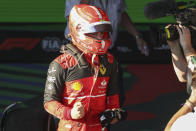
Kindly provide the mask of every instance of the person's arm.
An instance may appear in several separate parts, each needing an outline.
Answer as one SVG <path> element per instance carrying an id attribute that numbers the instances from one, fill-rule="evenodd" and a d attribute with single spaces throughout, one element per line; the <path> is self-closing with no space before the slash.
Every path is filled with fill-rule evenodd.
<path id="1" fill-rule="evenodd" d="M 170 131 L 172 127 L 172 126 L 176 121 L 177 119 L 186 114 L 193 111 L 195 106 L 196 106 L 196 88 L 193 88 L 190 96 L 186 101 L 182 107 L 176 112 L 178 113 L 175 113 L 169 121 L 167 125 L 166 126 L 165 130 L 163 131 Z"/>
<path id="2" fill-rule="evenodd" d="M 178 31 L 180 37 L 179 39 L 174 41 L 170 41 L 168 40 L 167 42 L 170 47 L 171 51 L 172 59 L 173 66 L 177 76 L 180 82 L 186 82 L 188 64 L 187 63 L 187 56 L 194 54 L 194 51 L 191 44 L 191 40 L 190 31 L 186 28 L 182 26 L 180 27 L 176 25 L 175 27 L 179 30 Z M 169 25 L 165 28 L 167 28 L 172 25 Z"/>
<path id="3" fill-rule="evenodd" d="M 80 103 L 75 103 L 72 108 L 65 105 L 61 102 L 61 99 L 64 88 L 64 82 L 65 78 L 64 73 L 65 75 L 64 70 L 57 62 L 53 61 L 50 65 L 48 71 L 47 78 L 45 86 L 44 99 L 44 107 L 47 112 L 51 114 L 60 119 L 66 120 L 79 119 L 83 118 L 85 114 L 83 105 Z"/>
<path id="4" fill-rule="evenodd" d="M 71 108 L 66 106 L 62 104 L 61 100 L 62 92 L 63 94 L 64 84 L 64 71 L 61 66 L 57 62 L 53 61 L 49 66 L 48 72 L 47 74 L 47 78 L 45 86 L 44 97 L 44 107 L 47 112 L 51 114 L 60 119 L 71 119 Z"/>
<path id="5" fill-rule="evenodd" d="M 106 110 L 115 110 L 120 108 L 119 99 L 118 88 L 122 88 L 117 86 L 119 85 L 118 82 L 118 64 L 116 59 L 114 57 L 112 67 L 112 71 L 110 75 L 110 79 L 107 90 L 107 97 L 106 106 Z M 114 124 L 119 121 L 118 120 L 117 118 L 114 118 L 111 122 L 110 124 Z"/>
<path id="6" fill-rule="evenodd" d="M 181 36 L 180 39 L 180 43 L 184 53 L 185 58 L 186 56 L 187 61 L 189 60 L 189 56 L 191 56 L 196 55 L 196 53 L 193 47 L 192 48 L 191 38 L 191 34 L 189 28 L 179 25 L 181 26 L 176 26 L 180 36 Z"/>
<path id="7" fill-rule="evenodd" d="M 179 81 L 182 82 L 186 82 L 186 76 L 187 66 L 187 62 L 184 56 L 180 46 L 179 40 L 174 40 L 176 41 L 167 41 L 167 42 L 170 47 L 172 60 L 173 67 Z"/>
<path id="8" fill-rule="evenodd" d="M 112 56 L 113 58 L 113 62 L 111 67 L 112 69 L 111 71 L 109 83 L 107 89 L 107 94 L 106 94 L 107 96 L 106 109 L 111 109 L 118 108 L 120 107 L 119 100 L 119 91 L 118 93 L 120 87 L 118 87 L 119 83 L 118 85 L 118 63 L 116 59 Z"/>
<path id="9" fill-rule="evenodd" d="M 183 68 L 185 68 L 184 65 L 184 58 L 187 64 L 190 60 L 190 56 L 196 55 L 195 55 L 195 51 L 192 47 L 191 42 L 191 35 L 189 29 L 183 26 L 176 26 L 177 29 L 179 33 L 180 37 L 180 44 L 183 50 L 184 54 L 183 60 L 181 64 L 182 64 Z M 165 131 L 170 131 L 171 128 L 175 121 L 180 117 L 190 112 L 192 112 L 194 107 L 195 107 L 196 103 L 196 89 L 195 85 L 191 85 L 193 86 L 191 94 L 189 98 L 185 103 L 182 108 L 179 109 L 176 114 L 175 113 L 168 123 L 165 129 Z M 179 62 L 181 57 L 182 57 L 182 52 L 181 54 L 179 50 L 180 49 L 176 48 L 180 46 L 176 44 L 178 43 L 173 42 L 169 42 L 171 43 L 167 43 L 170 45 L 172 52 L 178 52 L 174 54 L 178 57 Z M 188 68 L 188 65 L 186 64 L 186 68 Z M 179 65 L 180 67 L 180 63 L 178 63 Z M 172 45 L 175 44 L 177 45 Z"/>
<path id="10" fill-rule="evenodd" d="M 143 38 L 140 33 L 135 27 L 134 24 L 131 19 L 126 12 L 123 12 L 122 14 L 121 23 L 124 28 L 132 35 L 133 35 L 136 40 L 138 49 L 140 50 L 142 54 L 147 55 L 145 56 L 149 55 L 149 50 L 147 44 L 143 39 Z"/>
<path id="11" fill-rule="evenodd" d="M 182 116 L 190 112 L 192 112 L 194 107 L 193 102 L 192 102 L 189 100 L 187 100 L 183 106 L 176 112 L 178 113 L 175 113 L 169 121 L 167 125 L 166 126 L 165 130 L 163 131 L 170 131 L 172 126 L 177 119 Z"/>

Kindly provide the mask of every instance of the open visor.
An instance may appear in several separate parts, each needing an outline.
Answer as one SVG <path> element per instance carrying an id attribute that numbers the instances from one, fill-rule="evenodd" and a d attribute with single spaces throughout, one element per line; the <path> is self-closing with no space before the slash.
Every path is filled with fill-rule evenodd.
<path id="1" fill-rule="evenodd" d="M 87 29 L 83 32 L 86 36 L 99 40 L 106 40 L 110 38 L 110 34 L 112 31 L 112 27 L 110 23 L 111 22 L 105 21 L 100 21 L 102 22 L 98 22 L 90 24 L 89 28 Z M 101 38 L 99 34 L 99 38 L 98 35 L 100 32 L 101 34 Z"/>

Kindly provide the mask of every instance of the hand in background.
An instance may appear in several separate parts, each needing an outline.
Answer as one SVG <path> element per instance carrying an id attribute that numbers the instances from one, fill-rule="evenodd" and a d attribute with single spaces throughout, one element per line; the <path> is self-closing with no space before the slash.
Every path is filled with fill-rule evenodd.
<path id="1" fill-rule="evenodd" d="M 72 119 L 79 119 L 83 118 L 85 114 L 85 110 L 84 107 L 81 102 L 76 102 L 73 107 L 71 111 L 71 115 Z"/>
<path id="2" fill-rule="evenodd" d="M 180 39 L 179 38 L 180 42 L 180 43 L 183 49 L 190 48 L 192 48 L 191 41 L 191 34 L 189 28 L 188 28 L 184 26 L 178 25 L 180 26 L 176 26 L 177 29 L 179 33 Z"/>
<path id="3" fill-rule="evenodd" d="M 138 49 L 140 50 L 141 54 L 145 54 L 143 55 L 147 56 L 149 55 L 149 50 L 147 44 L 142 38 L 137 38 L 139 39 L 136 39 Z"/>

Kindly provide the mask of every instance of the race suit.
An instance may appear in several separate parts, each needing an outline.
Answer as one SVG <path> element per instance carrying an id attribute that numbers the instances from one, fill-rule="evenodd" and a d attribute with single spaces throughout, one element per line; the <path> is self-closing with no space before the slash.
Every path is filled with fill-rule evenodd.
<path id="1" fill-rule="evenodd" d="M 58 126 L 58 131 L 101 131 L 102 126 L 99 120 L 100 114 L 107 109 L 119 108 L 119 99 L 117 89 L 118 82 L 117 77 L 118 77 L 117 62 L 110 53 L 100 56 L 96 56 L 95 61 L 96 65 L 92 63 L 92 56 L 82 54 L 73 44 L 69 44 L 65 46 L 65 52 L 59 56 L 51 62 L 49 66 L 45 88 L 44 97 L 44 108 L 51 114 L 55 116 L 60 119 Z M 81 102 L 84 107 L 85 111 L 85 115 L 83 118 L 76 120 L 71 118 L 71 110 L 75 102 Z"/>

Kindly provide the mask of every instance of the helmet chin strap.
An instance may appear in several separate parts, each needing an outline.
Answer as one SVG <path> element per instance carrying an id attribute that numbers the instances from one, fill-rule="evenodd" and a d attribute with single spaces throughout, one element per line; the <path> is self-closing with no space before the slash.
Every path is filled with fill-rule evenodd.
<path id="1" fill-rule="evenodd" d="M 91 59 L 92 64 L 95 64 L 95 60 L 96 54 L 93 54 L 92 57 L 92 61 Z"/>
<path id="2" fill-rule="evenodd" d="M 92 65 L 97 66 L 101 65 L 100 64 L 99 59 L 98 55 L 99 56 L 98 54 L 93 54 L 91 59 Z"/>

